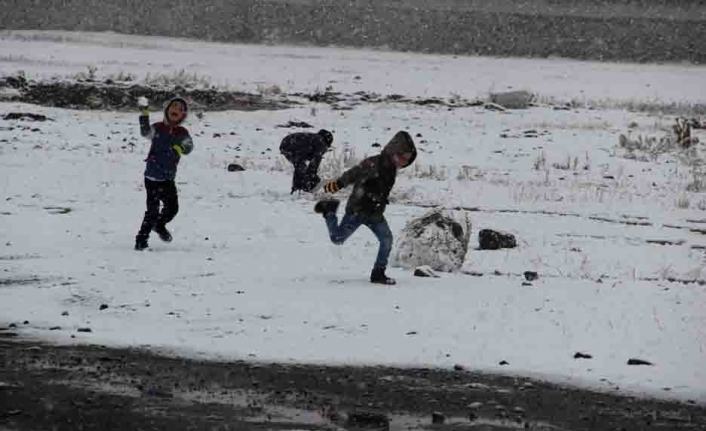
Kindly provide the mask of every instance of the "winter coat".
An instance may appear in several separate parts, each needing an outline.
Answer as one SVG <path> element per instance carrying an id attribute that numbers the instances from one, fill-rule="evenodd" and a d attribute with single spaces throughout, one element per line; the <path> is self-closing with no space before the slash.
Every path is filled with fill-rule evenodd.
<path id="1" fill-rule="evenodd" d="M 326 140 L 320 133 L 297 132 L 286 136 L 282 141 L 280 145 L 280 152 L 292 163 L 296 165 L 302 162 L 321 159 L 328 149 L 330 144 Z"/>
<path id="2" fill-rule="evenodd" d="M 407 132 L 399 131 L 383 149 L 380 154 L 365 159 L 357 165 L 345 172 L 336 180 L 340 189 L 350 185 L 354 185 L 346 206 L 346 213 L 356 215 L 368 217 L 380 217 L 384 213 L 390 192 L 396 180 L 397 169 L 392 158 L 393 155 L 408 152 L 413 154 L 404 167 L 411 165 L 417 157 L 417 152 L 411 136 Z"/>
<path id="3" fill-rule="evenodd" d="M 186 107 L 186 102 L 180 98 L 176 98 L 169 101 L 165 107 L 164 114 L 164 120 L 150 125 L 148 115 L 141 115 L 139 119 L 142 136 L 151 140 L 151 146 L 146 159 L 146 167 L 143 175 L 149 179 L 157 181 L 175 180 L 178 164 L 182 155 L 189 154 L 193 149 L 193 142 L 186 128 L 179 125 L 170 126 L 167 119 L 167 109 L 174 101 L 180 101 Z M 180 123 L 185 120 L 186 114 Z"/>

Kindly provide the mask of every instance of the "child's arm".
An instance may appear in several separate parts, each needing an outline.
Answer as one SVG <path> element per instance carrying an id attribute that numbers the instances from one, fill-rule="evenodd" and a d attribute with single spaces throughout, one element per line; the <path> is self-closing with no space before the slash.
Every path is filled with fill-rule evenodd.
<path id="1" fill-rule="evenodd" d="M 324 187 L 325 191 L 329 193 L 335 193 L 339 190 L 366 178 L 374 176 L 377 170 L 375 168 L 375 159 L 371 157 L 364 160 L 357 165 L 344 172 L 337 180 L 332 180 L 327 182 Z"/>
<path id="2" fill-rule="evenodd" d="M 149 103 L 147 99 L 143 96 L 138 99 L 138 106 L 140 110 L 139 122 L 141 135 L 146 138 L 151 140 L 154 135 L 154 129 L 150 123 L 149 118 Z"/>

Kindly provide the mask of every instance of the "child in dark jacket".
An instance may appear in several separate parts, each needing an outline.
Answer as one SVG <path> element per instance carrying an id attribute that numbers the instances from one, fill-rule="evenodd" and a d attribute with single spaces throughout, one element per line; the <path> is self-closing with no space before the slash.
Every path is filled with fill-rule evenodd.
<path id="1" fill-rule="evenodd" d="M 188 106 L 185 100 L 181 98 L 175 98 L 169 101 L 164 110 L 164 119 L 151 125 L 149 121 L 148 101 L 143 97 L 138 102 L 141 112 L 139 119 L 141 133 L 143 137 L 151 140 L 151 145 L 147 156 L 144 177 L 147 209 L 138 233 L 136 237 L 135 250 L 143 250 L 148 247 L 148 238 L 153 229 L 164 242 L 171 242 L 172 236 L 166 226 L 176 215 L 178 211 L 178 196 L 175 181 L 177 166 L 182 155 L 189 154 L 193 148 L 193 143 L 188 131 L 180 125 L 186 119 L 188 112 Z M 160 212 L 160 202 L 162 207 Z"/>
<path id="2" fill-rule="evenodd" d="M 390 192 L 396 180 L 397 171 L 412 164 L 418 155 L 413 141 L 408 132 L 400 131 L 392 138 L 379 155 L 367 158 L 341 175 L 337 180 L 328 181 L 323 188 L 329 194 L 353 184 L 353 189 L 347 203 L 345 213 L 339 225 L 336 213 L 340 201 L 331 199 L 319 201 L 313 209 L 324 216 L 331 240 L 334 244 L 341 245 L 362 225 L 367 226 L 374 234 L 380 243 L 378 252 L 370 278 L 371 283 L 394 285 L 395 280 L 386 276 L 385 272 L 392 246 L 393 237 L 384 215 Z"/>
<path id="3" fill-rule="evenodd" d="M 329 149 L 333 141 L 333 135 L 328 130 L 322 129 L 316 133 L 302 132 L 293 133 L 288 135 L 281 141 L 280 148 L 280 152 L 294 166 L 291 193 L 300 190 L 307 192 L 311 192 L 321 180 L 318 174 L 318 169 L 324 155 Z"/>

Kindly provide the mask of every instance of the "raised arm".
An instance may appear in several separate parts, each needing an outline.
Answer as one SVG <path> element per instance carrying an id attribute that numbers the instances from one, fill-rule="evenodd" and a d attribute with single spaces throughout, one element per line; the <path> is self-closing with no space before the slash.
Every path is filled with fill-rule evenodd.
<path id="1" fill-rule="evenodd" d="M 139 122 L 141 135 L 146 138 L 151 140 L 154 135 L 154 129 L 150 123 L 149 116 L 149 103 L 147 99 L 143 96 L 138 99 L 138 107 L 140 110 Z"/>

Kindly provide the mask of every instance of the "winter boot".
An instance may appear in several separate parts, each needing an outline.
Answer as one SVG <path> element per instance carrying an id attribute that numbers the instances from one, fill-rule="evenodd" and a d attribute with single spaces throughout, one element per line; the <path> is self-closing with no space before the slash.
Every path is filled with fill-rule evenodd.
<path id="1" fill-rule="evenodd" d="M 171 234 L 164 224 L 158 224 L 153 227 L 153 231 L 157 233 L 160 239 L 165 242 L 171 242 L 173 238 Z"/>
<path id="2" fill-rule="evenodd" d="M 136 239 L 134 250 L 141 251 L 147 248 L 148 248 L 148 243 L 147 238 L 146 238 L 139 236 Z"/>
<path id="3" fill-rule="evenodd" d="M 371 273 L 370 280 L 371 283 L 379 284 L 392 285 L 396 285 L 396 280 L 392 278 L 387 277 L 385 274 L 385 267 L 374 267 Z"/>
<path id="4" fill-rule="evenodd" d="M 321 214 L 325 216 L 328 214 L 335 214 L 337 210 L 340 203 L 338 200 L 331 199 L 329 200 L 322 200 L 316 203 L 314 209 L 315 213 Z"/>

